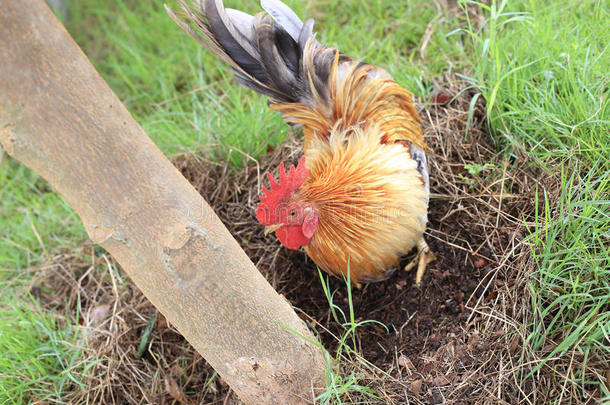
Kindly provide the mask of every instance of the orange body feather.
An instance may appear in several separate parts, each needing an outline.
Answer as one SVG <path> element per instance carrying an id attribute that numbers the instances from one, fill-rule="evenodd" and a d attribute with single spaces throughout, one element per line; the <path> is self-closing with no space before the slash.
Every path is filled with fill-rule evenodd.
<path id="1" fill-rule="evenodd" d="M 309 177 L 294 197 L 296 201 L 315 206 L 319 216 L 318 229 L 305 249 L 310 257 L 327 272 L 346 275 L 349 267 L 350 275 L 355 282 L 380 280 L 386 278 L 392 269 L 397 268 L 400 256 L 417 245 L 425 229 L 428 196 L 423 185 L 415 161 L 411 159 L 404 146 L 398 143 L 388 144 L 381 143 L 382 133 L 377 126 L 370 126 L 364 129 L 354 128 L 348 132 L 335 133 L 326 140 L 314 140 L 306 152 Z"/>
<path id="2" fill-rule="evenodd" d="M 398 265 L 400 256 L 417 245 L 425 229 L 427 218 L 427 193 L 415 161 L 411 158 L 409 145 L 414 144 L 422 149 L 426 147 L 418 121 L 419 117 L 413 105 L 411 94 L 396 83 L 383 70 L 371 65 L 360 66 L 357 62 L 349 61 L 342 67 L 346 72 L 343 79 L 339 78 L 338 56 L 331 70 L 330 82 L 338 85 L 329 87 L 330 107 L 319 98 L 313 107 L 305 103 L 280 103 L 271 105 L 272 109 L 282 112 L 287 121 L 302 125 L 305 138 L 304 147 L 309 176 L 292 201 L 315 206 L 319 214 L 318 229 L 305 249 L 309 256 L 324 270 L 335 275 L 347 275 L 348 269 L 354 282 L 376 281 L 386 278 Z"/>

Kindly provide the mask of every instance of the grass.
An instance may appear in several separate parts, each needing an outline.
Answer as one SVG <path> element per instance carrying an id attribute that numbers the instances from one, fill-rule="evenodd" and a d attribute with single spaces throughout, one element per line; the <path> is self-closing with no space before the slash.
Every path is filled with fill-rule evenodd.
<path id="1" fill-rule="evenodd" d="M 54 252 L 63 248 L 72 247 L 76 238 L 81 240 L 86 236 L 76 217 L 67 203 L 51 190 L 48 184 L 36 174 L 11 160 L 7 160 L 0 165 L 0 202 L 0 227 L 3 231 L 0 237 L 0 268 L 5 270 L 0 272 L 0 280 L 23 281 L 23 278 L 13 272 L 7 273 L 6 269 L 20 270 L 28 268 L 39 263 Z"/>
<path id="2" fill-rule="evenodd" d="M 328 277 L 323 275 L 318 267 L 318 272 L 323 289 L 335 322 L 342 325 L 343 331 L 340 337 L 334 336 L 339 343 L 334 356 L 319 343 L 320 339 L 312 340 L 289 328 L 289 330 L 317 347 L 322 351 L 326 364 L 326 390 L 315 397 L 315 403 L 324 404 L 342 403 L 344 398 L 352 398 L 357 395 L 370 401 L 380 399 L 374 390 L 359 383 L 363 376 L 355 371 L 345 369 L 354 362 L 353 356 L 359 357 L 356 340 L 356 329 L 365 324 L 377 321 L 371 320 L 356 322 L 354 312 L 351 290 L 351 283 L 348 277 L 345 281 L 348 294 L 349 317 L 347 317 L 341 308 L 333 302 L 336 291 L 331 293 Z M 314 331 L 319 333 L 314 326 L 309 324 Z M 350 336 L 353 346 L 349 345 Z M 364 360 L 364 365 L 368 366 Z"/>
<path id="3" fill-rule="evenodd" d="M 65 394 L 74 388 L 78 389 L 79 376 L 87 366 L 80 358 L 78 335 L 73 328 L 59 326 L 55 315 L 43 312 L 32 297 L 16 300 L 16 303 L 4 307 L 0 311 L 0 403 L 62 403 Z"/>
<path id="4" fill-rule="evenodd" d="M 486 100 L 490 134 L 515 166 L 526 156 L 544 169 L 546 190 L 540 190 L 541 208 L 528 236 L 537 270 L 528 278 L 529 307 L 523 309 L 527 339 L 520 362 L 537 364 L 521 380 L 547 366 L 557 371 L 555 384 L 560 388 L 567 378 L 574 401 L 583 400 L 594 389 L 610 400 L 609 386 L 585 371 L 590 361 L 602 361 L 610 349 L 610 255 L 608 251 L 610 204 L 610 149 L 608 97 L 610 63 L 607 28 L 610 18 L 603 1 L 493 1 L 489 4 L 460 0 L 464 15 L 441 8 L 435 2 L 374 0 L 328 2 L 313 0 L 305 2 L 287 1 L 299 14 L 315 17 L 320 40 L 339 47 L 345 52 L 384 67 L 400 82 L 424 100 L 430 97 L 442 72 L 460 70 Z M 246 156 L 256 157 L 283 140 L 288 129 L 279 116 L 267 110 L 265 100 L 233 84 L 230 71 L 175 26 L 164 13 L 161 1 L 89 0 L 72 3 L 67 28 L 114 91 L 165 154 L 198 149 L 222 159 L 228 157 L 238 166 Z M 30 286 L 30 269 L 87 237 L 73 211 L 38 176 L 7 158 L 0 165 L 0 286 L 22 292 Z M 72 327 L 53 322 L 53 315 L 33 308 L 26 294 L 3 294 L 0 303 L 0 348 L 3 353 L 17 352 L 15 360 L 0 357 L 1 393 L 17 403 L 30 397 L 59 400 L 78 358 Z M 255 2 L 231 1 L 230 6 L 255 12 Z M 338 390 L 359 377 L 355 375 L 333 383 Z M 576 356 L 580 360 L 566 370 L 560 364 Z"/>
<path id="5" fill-rule="evenodd" d="M 234 164 L 240 165 L 244 153 L 255 156 L 265 152 L 268 144 L 276 144 L 284 139 L 287 128 L 278 115 L 267 109 L 266 101 L 261 97 L 254 96 L 247 90 L 233 84 L 232 74 L 212 55 L 182 33 L 168 17 L 160 1 L 145 1 L 141 2 L 120 0 L 111 4 L 102 0 L 89 0 L 85 4 L 74 4 L 68 28 L 91 59 L 98 70 L 150 136 L 163 151 L 170 154 L 206 147 L 208 151 L 224 158 L 230 153 Z"/>
<path id="6" fill-rule="evenodd" d="M 374 390 L 359 383 L 362 378 L 361 374 L 352 370 L 347 372 L 344 363 L 351 364 L 355 362 L 361 362 L 366 367 L 370 366 L 359 354 L 356 330 L 367 323 L 377 323 L 389 332 L 383 323 L 372 320 L 356 321 L 352 296 L 349 262 L 345 280 L 348 300 L 348 316 L 334 301 L 335 291 L 331 293 L 328 275 L 324 276 L 318 267 L 318 274 L 334 321 L 342 326 L 343 330 L 341 336 L 337 337 L 338 345 L 333 357 L 322 347 L 327 363 L 326 378 L 326 391 L 320 394 L 315 399 L 317 403 L 324 404 L 341 403 L 346 396 L 350 399 L 355 393 L 370 401 L 379 400 Z"/>
<path id="7" fill-rule="evenodd" d="M 527 344 L 543 360 L 527 375 L 531 375 L 552 359 L 569 358 L 576 353 L 584 354 L 585 360 L 564 376 L 577 387 L 578 401 L 587 401 L 584 386 L 596 388 L 609 400 L 610 384 L 586 374 L 587 359 L 607 361 L 610 348 L 610 256 L 609 248 L 610 197 L 610 117 L 608 93 L 610 60 L 608 35 L 605 28 L 610 21 L 608 11 L 600 1 L 539 3 L 525 0 L 512 2 L 496 1 L 489 6 L 468 1 L 461 4 L 475 4 L 486 11 L 487 21 L 480 27 L 475 27 L 469 19 L 467 30 L 473 55 L 479 58 L 473 65 L 472 83 L 481 89 L 486 100 L 490 128 L 495 137 L 505 144 L 517 163 L 520 152 L 534 158 L 549 175 L 549 191 L 540 194 L 545 210 L 539 214 L 529 237 L 537 270 L 531 276 L 529 284 L 531 321 L 528 325 Z"/>
<path id="8" fill-rule="evenodd" d="M 79 368 L 86 367 L 81 363 L 77 329 L 70 325 L 64 325 L 56 321 L 57 314 L 43 310 L 27 295 L 33 272 L 32 267 L 40 264 L 61 250 L 73 247 L 76 240 L 83 240 L 86 236 L 76 216 L 67 203 L 51 190 L 47 183 L 31 171 L 11 160 L 5 159 L 0 165 L 0 225 L 2 232 L 0 239 L 0 287 L 4 291 L 0 296 L 0 403 L 61 402 L 63 395 L 75 387 Z"/>

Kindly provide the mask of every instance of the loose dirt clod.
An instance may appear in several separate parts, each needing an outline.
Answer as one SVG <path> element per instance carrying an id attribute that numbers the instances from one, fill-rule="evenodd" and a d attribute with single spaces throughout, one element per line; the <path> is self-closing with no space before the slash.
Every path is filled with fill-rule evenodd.
<path id="1" fill-rule="evenodd" d="M 383 403 L 415 403 L 515 403 L 523 396 L 515 386 L 513 360 L 521 345 L 518 317 L 524 278 L 531 266 L 524 238 L 523 221 L 532 221 L 535 201 L 533 191 L 539 182 L 536 171 L 523 157 L 499 155 L 486 129 L 482 96 L 472 104 L 476 93 L 455 82 L 446 82 L 437 103 L 426 105 L 422 113 L 426 139 L 430 146 L 431 183 L 430 222 L 426 239 L 438 259 L 429 265 L 420 290 L 413 284 L 414 274 L 398 271 L 389 279 L 351 292 L 356 320 L 376 320 L 357 329 L 356 347 L 366 361 L 353 358 L 342 362 L 343 372 L 357 371 L 377 393 Z M 157 312 L 102 251 L 86 243 L 81 253 L 57 258 L 40 279 L 41 290 L 52 288 L 53 295 L 40 293 L 40 302 L 47 307 L 61 307 L 66 300 L 70 309 L 80 308 L 79 322 L 85 330 L 86 355 L 99 361 L 84 376 L 84 392 L 75 387 L 71 402 L 124 403 L 229 403 L 234 400 L 228 387 L 159 313 L 141 359 L 135 359 L 144 329 Z M 296 135 L 255 164 L 248 160 L 238 172 L 226 164 L 215 163 L 193 154 L 176 157 L 175 164 L 202 194 L 269 282 L 294 305 L 300 315 L 317 331 L 326 348 L 334 355 L 343 328 L 334 320 L 315 266 L 302 251 L 292 251 L 282 248 L 274 235 L 265 237 L 254 215 L 264 171 L 276 174 L 279 163 L 296 163 L 303 150 Z M 335 291 L 333 302 L 349 314 L 347 289 L 343 281 L 329 276 L 330 292 Z M 353 394 L 346 402 L 359 400 Z"/>

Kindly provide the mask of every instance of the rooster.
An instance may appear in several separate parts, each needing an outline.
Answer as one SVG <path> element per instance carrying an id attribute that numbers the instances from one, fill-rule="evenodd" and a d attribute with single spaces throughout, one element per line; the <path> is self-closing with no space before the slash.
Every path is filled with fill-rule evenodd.
<path id="1" fill-rule="evenodd" d="M 426 146 L 411 93 L 400 86 L 381 68 L 355 60 L 337 50 L 320 44 L 313 32 L 313 20 L 302 21 L 288 6 L 278 0 L 261 0 L 264 11 L 255 16 L 223 6 L 222 0 L 205 0 L 188 5 L 178 0 L 184 13 L 177 14 L 166 6 L 168 13 L 185 31 L 231 66 L 239 83 L 269 98 L 269 107 L 279 112 L 288 123 L 302 127 L 304 136 L 304 156 L 286 172 L 283 163 L 279 166 L 279 182 L 268 172 L 270 188 L 263 187 L 256 213 L 257 220 L 265 227 L 265 234 L 273 232 L 287 249 L 304 249 L 314 262 L 328 274 L 348 276 L 355 285 L 387 279 L 399 265 L 400 257 L 416 246 L 418 254 L 406 268 L 418 267 L 415 279 L 419 287 L 427 263 L 434 259 L 423 237 L 426 226 L 429 194 L 429 178 L 425 153 Z"/>

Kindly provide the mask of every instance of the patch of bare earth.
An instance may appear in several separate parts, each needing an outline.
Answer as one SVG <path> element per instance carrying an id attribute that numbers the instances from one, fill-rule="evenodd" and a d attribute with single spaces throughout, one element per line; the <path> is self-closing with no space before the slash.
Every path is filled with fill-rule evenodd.
<path id="1" fill-rule="evenodd" d="M 486 129 L 482 99 L 459 83 L 445 82 L 444 91 L 422 110 L 423 125 L 430 148 L 431 186 L 430 220 L 427 240 L 438 259 L 429 266 L 420 289 L 413 284 L 414 274 L 398 270 L 389 280 L 352 291 L 356 321 L 375 319 L 382 324 L 370 323 L 357 329 L 357 354 L 342 358 L 341 371 L 345 374 L 355 370 L 377 393 L 380 403 L 516 403 L 533 399 L 536 377 L 526 382 L 515 361 L 524 351 L 521 323 L 525 275 L 532 266 L 524 240 L 523 222 L 533 219 L 535 186 L 540 184 L 539 175 L 525 158 L 499 155 Z M 144 403 L 231 403 L 236 400 L 226 385 L 184 339 L 142 295 L 104 252 L 86 243 L 80 253 L 58 257 L 42 273 L 35 291 L 45 308 L 68 308 L 68 316 L 83 326 L 84 357 L 97 361 L 85 374 L 82 387 L 76 386 L 68 400 L 75 403 L 139 404 Z M 296 163 L 301 152 L 298 139 L 291 139 L 258 162 L 247 160 L 243 169 L 237 172 L 225 164 L 212 163 L 197 155 L 178 156 L 174 163 L 206 199 L 271 284 L 292 303 L 299 314 L 318 333 L 326 349 L 334 355 L 343 327 L 333 319 L 316 267 L 302 251 L 290 251 L 281 247 L 275 236 L 264 237 L 254 215 L 264 171 L 277 175 L 278 162 Z M 329 282 L 336 303 L 348 314 L 348 299 L 344 281 L 330 277 Z M 366 399 L 354 395 L 343 397 L 347 403 Z"/>

